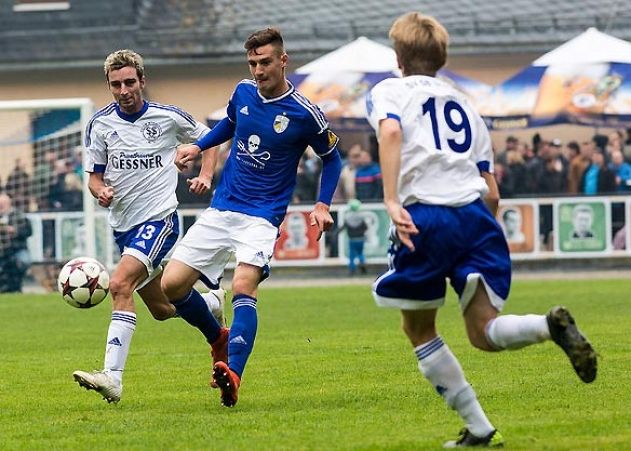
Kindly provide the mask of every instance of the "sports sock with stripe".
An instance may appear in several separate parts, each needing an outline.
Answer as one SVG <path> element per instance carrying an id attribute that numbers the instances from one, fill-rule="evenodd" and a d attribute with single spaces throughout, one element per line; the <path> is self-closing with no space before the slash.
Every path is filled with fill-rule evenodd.
<path id="1" fill-rule="evenodd" d="M 462 369 L 458 361 L 439 335 L 433 339 L 415 348 L 419 368 L 422 373 L 452 409 L 456 410 L 465 422 L 468 430 L 477 437 L 484 437 L 495 429 L 486 416 L 473 389 L 466 380 Z"/>
<path id="2" fill-rule="evenodd" d="M 129 351 L 131 341 L 136 325 L 136 315 L 134 312 L 122 311 L 113 311 L 111 321 L 108 330 L 104 363 L 104 370 L 117 382 L 121 384 L 126 361 Z"/>
<path id="3" fill-rule="evenodd" d="M 228 366 L 232 370 L 241 378 L 247 361 L 251 353 L 253 348 L 257 330 L 257 320 L 256 299 L 246 295 L 238 294 L 234 296 L 232 301 L 233 305 L 234 316 L 230 331 L 228 349 Z"/>

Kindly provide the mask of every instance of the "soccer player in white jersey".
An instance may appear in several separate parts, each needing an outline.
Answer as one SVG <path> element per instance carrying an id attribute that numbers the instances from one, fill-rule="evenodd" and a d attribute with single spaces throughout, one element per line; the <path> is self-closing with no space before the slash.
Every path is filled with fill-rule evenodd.
<path id="1" fill-rule="evenodd" d="M 172 301 L 198 295 L 191 287 L 200 274 L 216 283 L 231 255 L 235 255 L 237 263 L 232 282 L 234 316 L 230 331 L 227 363 L 219 362 L 214 365 L 212 382 L 220 388 L 222 405 L 230 407 L 236 404 L 243 371 L 254 344 L 257 326 L 257 289 L 260 282 L 267 276 L 275 242 L 295 186 L 298 163 L 307 146 L 311 146 L 323 162 L 319 198 L 310 216 L 310 225 L 318 228 L 321 234 L 334 224 L 328 209 L 342 168 L 337 146 L 338 138 L 329 128 L 325 118 L 318 108 L 297 92 L 284 76 L 288 60 L 280 31 L 269 28 L 254 33 L 245 42 L 248 64 L 254 80 L 243 80 L 237 85 L 227 106 L 227 117 L 196 143 L 178 149 L 178 164 L 185 164 L 198 156 L 201 151 L 233 138 L 232 146 L 210 208 L 204 211 L 179 244 L 166 268 L 162 281 L 163 290 Z"/>
<path id="2" fill-rule="evenodd" d="M 212 313 L 213 307 L 218 315 L 222 314 L 221 298 L 224 292 L 217 287 L 207 295 L 207 301 L 202 299 L 171 304 L 161 290 L 161 261 L 175 244 L 179 234 L 176 191 L 177 169 L 175 165 L 176 149 L 179 144 L 192 142 L 208 132 L 208 128 L 177 107 L 146 101 L 143 97 L 145 82 L 143 61 L 140 55 L 130 50 L 119 50 L 109 55 L 104 64 L 105 76 L 114 101 L 94 115 L 88 124 L 86 132 L 86 149 L 88 157 L 89 188 L 101 207 L 109 207 L 109 222 L 114 231 L 115 240 L 122 254 L 121 259 L 110 280 L 113 310 L 107 336 L 104 369 L 96 372 L 75 371 L 72 376 L 83 387 L 97 391 L 109 402 L 119 402 L 122 391 L 122 376 L 136 322 L 133 292 L 137 291 L 156 320 L 164 320 L 178 315 L 202 332 L 211 346 L 214 360 L 226 360 L 228 329 L 222 328 Z M 203 161 L 200 175 L 188 181 L 190 190 L 198 195 L 208 191 L 217 156 L 211 153 Z"/>
<path id="3" fill-rule="evenodd" d="M 588 341 L 578 330 L 570 313 L 564 307 L 555 307 L 546 315 L 498 315 L 508 296 L 511 278 L 511 264 L 508 248 L 501 228 L 495 218 L 499 200 L 498 188 L 493 177 L 493 155 L 489 135 L 482 120 L 464 96 L 449 85 L 435 78 L 436 72 L 446 63 L 448 35 L 444 27 L 432 17 L 409 12 L 395 20 L 390 33 L 403 77 L 384 80 L 374 87 L 367 99 L 369 121 L 377 132 L 384 188 L 384 202 L 393 224 L 389 270 L 373 284 L 373 296 L 379 306 L 400 308 L 402 315 L 402 326 L 414 348 L 420 371 L 450 406 L 457 411 L 466 425 L 456 440 L 445 443 L 445 447 L 501 446 L 504 440 L 486 416 L 457 359 L 437 333 L 435 322 L 437 310 L 444 303 L 447 277 L 458 295 L 469 339 L 472 345 L 484 351 L 515 349 L 552 339 L 568 356 L 581 380 L 588 383 L 595 379 L 597 367 L 596 353 Z"/>

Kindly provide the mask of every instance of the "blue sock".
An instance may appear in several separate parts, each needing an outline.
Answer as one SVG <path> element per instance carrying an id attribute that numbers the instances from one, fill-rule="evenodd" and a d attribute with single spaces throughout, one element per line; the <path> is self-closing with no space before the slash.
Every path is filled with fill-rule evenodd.
<path id="1" fill-rule="evenodd" d="M 233 305 L 234 317 L 230 330 L 228 350 L 228 366 L 232 370 L 240 377 L 242 376 L 247 360 L 252 351 L 257 331 L 257 322 L 256 299 L 243 294 L 239 294 L 234 296 L 232 301 Z"/>
<path id="2" fill-rule="evenodd" d="M 221 327 L 210 311 L 206 303 L 199 292 L 193 288 L 190 293 L 183 298 L 172 302 L 176 309 L 177 314 L 190 324 L 200 330 L 205 337 L 209 344 L 215 342 L 219 336 Z"/>

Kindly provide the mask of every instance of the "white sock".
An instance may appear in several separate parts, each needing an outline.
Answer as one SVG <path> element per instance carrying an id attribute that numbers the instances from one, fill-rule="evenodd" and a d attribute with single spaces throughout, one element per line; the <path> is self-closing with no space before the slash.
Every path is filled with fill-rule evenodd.
<path id="1" fill-rule="evenodd" d="M 546 316 L 540 315 L 529 314 L 527 315 L 502 315 L 490 321 L 486 327 L 486 336 L 490 343 L 499 349 L 507 349 L 511 350 L 520 348 L 550 339 L 550 334 L 547 322 Z"/>
<path id="2" fill-rule="evenodd" d="M 130 346 L 132 336 L 134 332 L 136 324 L 136 315 L 134 312 L 120 311 L 113 311 L 111 320 L 108 331 L 105 357 L 104 362 L 104 368 L 117 383 L 122 384 L 122 377 Z"/>
<path id="3" fill-rule="evenodd" d="M 218 290 L 212 290 L 206 293 L 201 293 L 202 297 L 208 306 L 211 313 L 215 312 L 217 310 L 221 309 L 221 305 L 217 294 Z"/>
<path id="4" fill-rule="evenodd" d="M 486 416 L 473 389 L 466 380 L 462 369 L 457 359 L 438 335 L 436 338 L 415 348 L 415 352 L 419 361 L 418 365 L 421 372 L 444 399 L 450 407 L 458 412 L 465 422 L 468 430 L 477 437 L 484 437 L 489 434 L 495 429 Z"/>

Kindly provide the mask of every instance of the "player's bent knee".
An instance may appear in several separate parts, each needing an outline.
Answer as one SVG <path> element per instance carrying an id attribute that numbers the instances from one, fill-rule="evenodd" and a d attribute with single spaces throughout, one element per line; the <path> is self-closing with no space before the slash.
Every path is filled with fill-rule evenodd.
<path id="1" fill-rule="evenodd" d="M 110 280 L 109 288 L 113 298 L 121 296 L 131 296 L 133 292 L 133 288 L 131 284 L 126 280 L 122 278 L 114 277 Z"/>
<path id="2" fill-rule="evenodd" d="M 499 350 L 490 344 L 488 340 L 484 331 L 469 331 L 468 335 L 470 343 L 476 348 L 483 351 L 492 352 L 496 352 Z"/>

